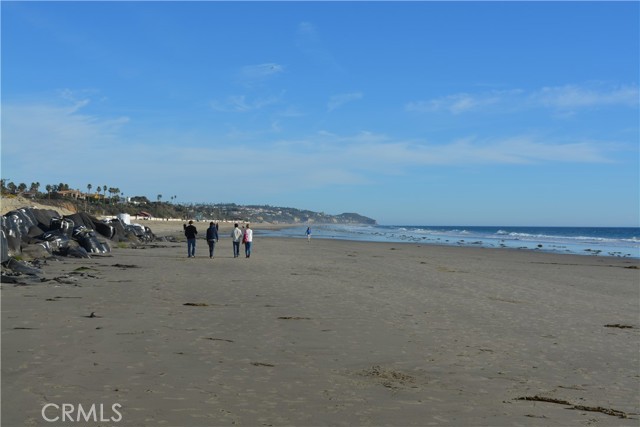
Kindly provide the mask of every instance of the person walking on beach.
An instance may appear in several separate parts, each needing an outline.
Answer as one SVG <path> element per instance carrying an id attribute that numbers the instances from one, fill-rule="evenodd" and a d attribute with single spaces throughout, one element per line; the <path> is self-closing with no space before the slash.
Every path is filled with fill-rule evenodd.
<path id="1" fill-rule="evenodd" d="M 252 237 L 253 233 L 251 228 L 249 224 L 248 223 L 244 232 L 243 242 L 245 245 L 245 252 L 246 258 L 249 258 L 251 254 L 252 244 Z"/>
<path id="2" fill-rule="evenodd" d="M 195 257 L 196 240 L 197 230 L 193 223 L 191 219 L 188 226 L 184 226 L 184 232 L 187 239 L 188 254 L 188 258 Z"/>
<path id="3" fill-rule="evenodd" d="M 233 241 L 233 248 L 234 258 L 235 258 L 239 257 L 240 249 L 240 244 L 243 239 L 243 235 L 244 235 L 243 231 L 239 228 L 238 223 L 234 224 L 234 228 L 231 233 L 231 237 Z"/>
<path id="4" fill-rule="evenodd" d="M 306 231 L 306 232 L 308 243 L 310 243 L 311 237 L 311 233 L 312 235 L 311 230 L 309 226 Z"/>
<path id="5" fill-rule="evenodd" d="M 206 238 L 209 246 L 210 258 L 213 258 L 214 256 L 215 245 L 218 240 L 219 242 L 218 229 L 215 223 L 210 221 L 210 225 L 206 233 Z"/>

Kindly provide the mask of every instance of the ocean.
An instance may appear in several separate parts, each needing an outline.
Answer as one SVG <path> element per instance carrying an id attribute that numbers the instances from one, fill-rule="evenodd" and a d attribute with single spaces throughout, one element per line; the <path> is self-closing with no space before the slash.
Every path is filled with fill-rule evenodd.
<path id="1" fill-rule="evenodd" d="M 364 225 L 341 225 L 311 224 L 312 238 L 381 242 L 405 242 L 423 244 L 462 246 L 472 246 L 492 248 L 507 248 L 557 253 L 597 256 L 606 256 L 640 258 L 640 227 L 535 227 L 491 226 L 422 226 Z M 260 230 L 257 235 L 277 237 L 306 238 L 307 224 L 278 230 Z"/>

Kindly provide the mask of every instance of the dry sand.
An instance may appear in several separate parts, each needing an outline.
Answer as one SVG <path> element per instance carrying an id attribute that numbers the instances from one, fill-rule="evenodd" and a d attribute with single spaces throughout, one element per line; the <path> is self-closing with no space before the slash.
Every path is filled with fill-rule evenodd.
<path id="1" fill-rule="evenodd" d="M 234 258 L 226 229 L 211 261 L 204 241 L 199 239 L 196 259 L 187 259 L 185 242 L 152 244 L 137 248 L 115 248 L 111 254 L 85 259 L 49 260 L 43 274 L 49 281 L 27 285 L 2 284 L 2 425 L 87 425 L 83 423 L 47 423 L 41 411 L 46 404 L 82 406 L 103 405 L 105 419 L 118 415 L 111 409 L 116 403 L 122 418 L 119 422 L 96 422 L 88 425 L 157 426 L 207 426 L 230 425 L 263 426 L 385 425 L 520 426 L 639 426 L 640 374 L 639 264 L 637 260 L 547 254 L 520 251 L 320 240 L 255 238 L 252 258 Z M 149 224 L 156 234 L 182 229 L 181 224 Z M 49 419 L 63 415 L 51 405 L 44 413 Z"/>

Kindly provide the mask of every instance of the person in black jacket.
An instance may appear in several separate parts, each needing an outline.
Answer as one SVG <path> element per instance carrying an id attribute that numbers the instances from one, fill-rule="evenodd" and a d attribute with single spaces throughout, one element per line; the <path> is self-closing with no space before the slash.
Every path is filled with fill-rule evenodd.
<path id="1" fill-rule="evenodd" d="M 219 240 L 218 235 L 218 228 L 216 224 L 213 223 L 215 222 L 210 222 L 210 225 L 208 229 L 207 228 L 206 238 L 209 246 L 210 258 L 213 258 L 214 256 L 215 243 Z"/>
<path id="2" fill-rule="evenodd" d="M 188 257 L 195 257 L 196 240 L 197 230 L 193 223 L 191 219 L 188 226 L 184 226 L 184 232 L 187 239 Z"/>

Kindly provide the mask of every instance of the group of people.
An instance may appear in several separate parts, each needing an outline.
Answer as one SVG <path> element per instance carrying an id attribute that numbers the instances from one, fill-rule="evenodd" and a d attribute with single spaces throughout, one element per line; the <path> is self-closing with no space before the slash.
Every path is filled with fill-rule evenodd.
<path id="1" fill-rule="evenodd" d="M 251 254 L 253 238 L 253 231 L 248 223 L 241 229 L 236 222 L 230 236 L 232 238 L 234 259 L 240 256 L 240 243 L 244 245 L 246 259 L 249 258 Z M 191 219 L 188 225 L 184 224 L 184 232 L 187 240 L 188 258 L 195 257 L 196 239 L 198 232 Z M 217 223 L 211 222 L 206 232 L 206 238 L 209 248 L 210 258 L 214 258 L 215 245 L 219 240 L 219 228 Z"/>

